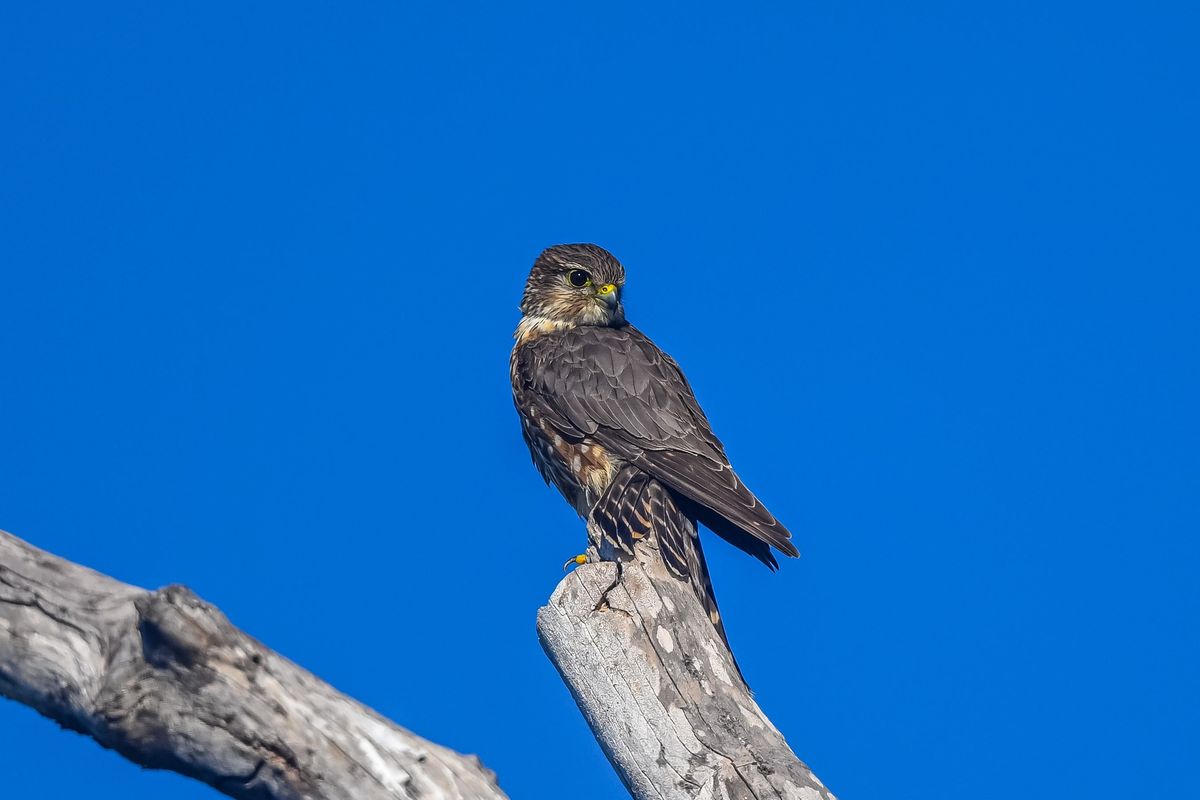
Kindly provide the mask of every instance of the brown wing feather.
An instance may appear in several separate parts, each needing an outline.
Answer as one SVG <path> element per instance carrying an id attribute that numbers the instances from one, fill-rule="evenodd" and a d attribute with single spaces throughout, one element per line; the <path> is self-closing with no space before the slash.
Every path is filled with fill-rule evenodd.
<path id="1" fill-rule="evenodd" d="M 519 349 L 517 365 L 518 375 L 530 402 L 565 435 L 589 436 L 698 506 L 697 515 L 716 532 L 772 567 L 775 563 L 767 544 L 790 556 L 798 555 L 788 532 L 737 477 L 677 364 L 639 331 L 627 325 L 621 328 L 583 327 L 543 335 Z"/>

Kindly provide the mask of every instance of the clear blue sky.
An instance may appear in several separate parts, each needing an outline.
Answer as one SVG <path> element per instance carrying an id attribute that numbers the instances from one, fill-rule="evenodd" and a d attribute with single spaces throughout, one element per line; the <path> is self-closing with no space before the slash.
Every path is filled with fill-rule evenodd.
<path id="1" fill-rule="evenodd" d="M 514 798 L 620 798 L 623 792 L 536 641 L 533 616 L 584 539 L 580 523 L 530 466 L 510 403 L 506 365 L 522 282 L 536 252 L 553 242 L 596 241 L 626 262 L 628 316 L 680 360 L 743 477 L 796 533 L 804 557 L 774 574 L 715 539 L 707 548 L 730 636 L 761 703 L 799 753 L 842 798 L 966 798 L 1127 796 L 1200 797 L 1197 570 L 1200 553 L 1200 246 L 1197 14 L 1184 4 L 1075 3 L 671 5 L 151 3 L 6 3 L 0 14 L 0 526 L 52 551 L 145 587 L 183 581 L 271 646 L 418 733 L 484 758 Z M 148 773 L 12 703 L 0 702 L 0 792 L 9 798 L 212 798 L 215 792 L 170 774 Z"/>

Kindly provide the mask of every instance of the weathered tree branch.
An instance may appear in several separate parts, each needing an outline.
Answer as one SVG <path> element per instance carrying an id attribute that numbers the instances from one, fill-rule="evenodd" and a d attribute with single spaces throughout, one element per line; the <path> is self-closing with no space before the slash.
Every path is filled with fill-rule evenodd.
<path id="1" fill-rule="evenodd" d="M 651 541 L 639 543 L 633 561 L 592 563 L 579 567 L 559 584 L 548 605 L 539 610 L 537 628 L 544 648 L 559 671 L 610 761 L 635 800 L 732 799 L 834 800 L 834 796 L 791 751 L 780 733 L 760 710 L 700 604 L 688 586 L 669 575 Z"/>
<path id="2" fill-rule="evenodd" d="M 172 770 L 203 781 L 231 797 L 258 800 L 502 800 L 494 775 L 473 756 L 464 756 L 415 736 L 336 690 L 238 630 L 218 611 L 181 585 L 148 592 L 48 554 L 0 530 L 0 693 L 30 706 L 68 728 L 84 733 L 142 766 Z"/>

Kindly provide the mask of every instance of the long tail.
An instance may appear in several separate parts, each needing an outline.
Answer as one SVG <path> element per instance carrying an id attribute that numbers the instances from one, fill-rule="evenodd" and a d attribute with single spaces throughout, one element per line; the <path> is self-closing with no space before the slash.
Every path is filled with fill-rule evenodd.
<path id="1" fill-rule="evenodd" d="M 651 538 L 656 539 L 663 561 L 673 576 L 689 583 L 727 648 L 729 644 L 721 618 L 694 518 L 683 511 L 673 494 L 659 482 L 636 467 L 627 465 L 618 473 L 590 513 L 604 540 L 611 551 L 632 555 L 635 542 Z"/>

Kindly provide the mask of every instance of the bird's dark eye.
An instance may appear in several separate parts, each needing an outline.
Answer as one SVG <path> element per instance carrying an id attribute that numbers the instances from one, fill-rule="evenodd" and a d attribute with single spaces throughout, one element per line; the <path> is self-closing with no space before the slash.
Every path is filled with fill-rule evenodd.
<path id="1" fill-rule="evenodd" d="M 585 287 L 591 283 L 591 277 L 588 272 L 578 269 L 574 269 L 569 272 L 567 276 L 568 282 L 573 286 L 577 288 Z"/>

